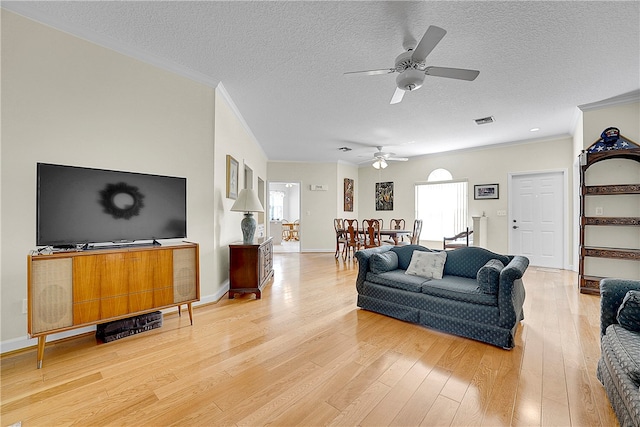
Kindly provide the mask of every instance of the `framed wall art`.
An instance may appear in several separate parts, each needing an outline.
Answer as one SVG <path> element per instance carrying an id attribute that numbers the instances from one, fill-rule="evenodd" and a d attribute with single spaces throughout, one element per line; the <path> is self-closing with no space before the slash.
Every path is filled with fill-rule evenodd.
<path id="1" fill-rule="evenodd" d="M 482 185 L 474 185 L 474 200 L 489 199 L 499 199 L 499 184 L 484 184 Z"/>
<path id="2" fill-rule="evenodd" d="M 239 165 L 238 161 L 231 156 L 227 154 L 226 159 L 227 163 L 226 168 L 227 175 L 226 180 L 226 197 L 232 199 L 237 199 L 238 193 L 238 177 Z"/>
<path id="3" fill-rule="evenodd" d="M 393 182 L 383 182 L 379 183 L 376 183 L 375 192 L 375 199 L 376 211 L 386 211 L 393 210 Z"/>
<path id="4" fill-rule="evenodd" d="M 344 211 L 349 212 L 353 212 L 354 188 L 354 179 L 344 178 Z"/>

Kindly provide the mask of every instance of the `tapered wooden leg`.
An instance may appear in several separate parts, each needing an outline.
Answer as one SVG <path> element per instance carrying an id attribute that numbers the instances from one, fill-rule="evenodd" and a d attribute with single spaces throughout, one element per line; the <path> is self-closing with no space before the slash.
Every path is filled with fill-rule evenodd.
<path id="1" fill-rule="evenodd" d="M 187 305 L 188 307 L 188 311 L 190 319 L 190 322 L 192 326 L 193 324 L 193 314 L 192 303 L 188 303 Z"/>
<path id="2" fill-rule="evenodd" d="M 181 318 L 181 305 L 178 305 L 178 313 Z"/>
<path id="3" fill-rule="evenodd" d="M 46 339 L 46 335 L 43 335 L 38 337 L 37 352 L 37 369 L 41 369 L 43 364 L 43 360 L 45 347 Z"/>

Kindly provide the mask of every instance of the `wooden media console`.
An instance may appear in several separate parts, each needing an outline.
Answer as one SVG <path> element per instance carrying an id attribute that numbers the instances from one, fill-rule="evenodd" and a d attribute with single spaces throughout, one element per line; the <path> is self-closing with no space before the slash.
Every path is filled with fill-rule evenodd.
<path id="1" fill-rule="evenodd" d="M 27 260 L 28 302 L 28 332 L 31 337 L 38 337 L 37 364 L 38 368 L 42 367 L 46 339 L 47 335 L 73 329 L 112 321 L 176 306 L 187 304 L 191 325 L 193 321 L 192 303 L 200 299 L 199 276 L 199 245 L 185 242 L 177 245 L 107 249 L 56 253 L 48 255 L 29 255 Z"/>

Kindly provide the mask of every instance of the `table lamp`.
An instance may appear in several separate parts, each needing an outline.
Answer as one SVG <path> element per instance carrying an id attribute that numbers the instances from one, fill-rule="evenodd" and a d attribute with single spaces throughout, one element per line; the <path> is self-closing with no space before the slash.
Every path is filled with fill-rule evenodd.
<path id="1" fill-rule="evenodd" d="M 240 212 L 244 212 L 245 216 L 241 223 L 241 227 L 243 235 L 243 244 L 252 244 L 253 242 L 256 226 L 256 222 L 253 216 L 253 212 L 263 212 L 263 208 L 255 192 L 251 189 L 242 189 L 239 194 L 237 199 L 233 205 L 230 211 Z"/>

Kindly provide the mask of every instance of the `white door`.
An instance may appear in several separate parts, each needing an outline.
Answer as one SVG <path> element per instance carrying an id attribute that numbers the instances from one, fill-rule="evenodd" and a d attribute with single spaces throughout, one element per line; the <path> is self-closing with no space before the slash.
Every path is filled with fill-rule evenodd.
<path id="1" fill-rule="evenodd" d="M 564 228 L 565 208 L 564 171 L 553 172 L 511 175 L 510 180 L 510 203 L 511 207 L 509 219 L 510 235 L 510 252 L 514 254 L 523 255 L 530 259 L 530 265 L 553 268 L 564 268 Z"/>

